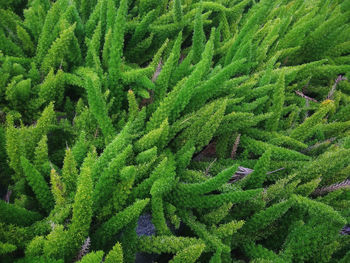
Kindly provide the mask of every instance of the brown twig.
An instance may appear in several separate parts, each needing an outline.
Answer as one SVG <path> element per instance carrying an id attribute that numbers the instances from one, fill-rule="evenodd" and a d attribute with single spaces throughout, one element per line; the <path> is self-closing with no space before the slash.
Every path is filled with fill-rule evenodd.
<path id="1" fill-rule="evenodd" d="M 12 193 L 12 190 L 8 189 L 6 194 L 4 198 L 5 202 L 8 203 L 10 202 L 10 198 Z"/>
<path id="2" fill-rule="evenodd" d="M 336 137 L 331 137 L 333 138 L 330 138 L 322 142 L 317 142 L 316 144 L 312 145 L 307 148 L 302 150 L 302 152 L 308 152 L 321 146 L 325 144 L 326 143 L 331 143 L 336 140 Z"/>
<path id="3" fill-rule="evenodd" d="M 60 71 L 61 70 L 63 65 L 63 60 L 62 58 L 59 66 Z"/>
<path id="4" fill-rule="evenodd" d="M 237 136 L 231 152 L 231 156 L 230 154 L 231 159 L 234 159 L 236 155 L 237 150 L 240 140 L 240 138 L 241 134 L 238 134 Z"/>
<path id="5" fill-rule="evenodd" d="M 300 91 L 295 91 L 296 94 L 310 101 L 312 101 L 318 103 L 318 101 L 312 98 L 307 96 L 303 93 Z"/>
<path id="6" fill-rule="evenodd" d="M 56 228 L 57 224 L 56 224 L 52 221 L 51 220 L 49 221 L 51 229 L 54 230 Z"/>
<path id="7" fill-rule="evenodd" d="M 162 61 L 159 61 L 158 65 L 157 66 L 156 70 L 152 77 L 152 82 L 155 82 L 157 79 L 161 71 L 162 67 Z"/>
<path id="8" fill-rule="evenodd" d="M 216 162 L 217 158 L 215 158 L 209 165 L 206 169 L 205 172 L 206 177 L 208 175 L 211 168 L 214 163 Z"/>
<path id="9" fill-rule="evenodd" d="M 280 171 L 286 169 L 283 167 L 266 173 L 267 175 Z"/>
<path id="10" fill-rule="evenodd" d="M 181 54 L 179 59 L 178 64 L 181 64 L 186 57 L 185 54 Z"/>
<path id="11" fill-rule="evenodd" d="M 241 179 L 254 172 L 254 170 L 249 168 L 244 168 L 246 167 L 239 166 L 237 171 L 236 172 L 231 178 L 229 181 L 229 183 L 233 183 Z M 271 171 L 270 171 L 265 174 L 270 174 L 286 169 L 284 167 Z"/>
<path id="12" fill-rule="evenodd" d="M 347 80 L 347 78 L 342 76 L 343 75 L 339 75 L 335 81 L 335 82 L 332 87 L 332 88 L 328 94 L 327 99 L 332 99 L 333 96 L 337 86 L 340 81 Z"/>
<path id="13" fill-rule="evenodd" d="M 151 98 L 146 99 L 148 98 L 143 98 L 140 103 L 139 108 L 141 109 L 145 106 L 149 104 L 153 103 L 154 95 L 154 91 L 152 90 L 148 90 L 150 97 Z"/>
<path id="14" fill-rule="evenodd" d="M 87 237 L 87 238 L 82 246 L 80 251 L 79 252 L 77 256 L 77 260 L 75 261 L 80 261 L 83 257 L 85 255 L 89 252 L 90 244 L 90 237 Z"/>
<path id="15" fill-rule="evenodd" d="M 250 174 L 255 170 L 248 168 L 247 168 L 240 166 L 239 166 L 237 171 L 235 173 L 231 178 L 229 181 L 229 183 L 233 183 L 241 179 Z"/>
<path id="16" fill-rule="evenodd" d="M 310 105 L 309 100 L 305 99 L 305 105 L 307 109 Z M 309 117 L 309 113 L 306 109 L 305 115 L 305 119 Z"/>
<path id="17" fill-rule="evenodd" d="M 348 188 L 350 189 L 350 179 L 348 179 L 339 183 L 332 184 L 332 185 L 317 189 L 312 193 L 315 195 L 321 195 L 326 194 L 328 193 L 339 189 Z"/>

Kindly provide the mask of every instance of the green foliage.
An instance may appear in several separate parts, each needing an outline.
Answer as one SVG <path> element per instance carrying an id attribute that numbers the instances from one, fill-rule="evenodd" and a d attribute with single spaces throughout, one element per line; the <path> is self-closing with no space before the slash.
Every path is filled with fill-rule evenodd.
<path id="1" fill-rule="evenodd" d="M 107 255 L 105 259 L 105 262 L 108 263 L 122 263 L 123 261 L 123 253 L 122 248 L 120 244 L 121 243 L 116 243 L 113 248 Z"/>
<path id="2" fill-rule="evenodd" d="M 91 252 L 85 255 L 79 262 L 84 263 L 96 263 L 101 262 L 101 261 L 103 257 L 103 251 L 99 251 L 95 252 Z"/>
<path id="3" fill-rule="evenodd" d="M 158 101 L 162 99 L 166 94 L 171 76 L 178 61 L 180 56 L 181 45 L 182 41 L 182 32 L 180 32 L 174 44 L 170 54 L 168 58 L 162 67 L 161 71 L 159 74 L 155 83 L 156 85 L 155 90 L 154 99 Z"/>
<path id="4" fill-rule="evenodd" d="M 37 169 L 45 176 L 48 176 L 50 172 L 50 163 L 48 153 L 48 149 L 47 140 L 48 140 L 46 135 L 44 135 L 40 141 L 35 149 L 35 153 L 34 164 Z"/>
<path id="5" fill-rule="evenodd" d="M 242 184 L 248 189 L 253 188 L 257 188 L 262 187 L 266 177 L 266 175 L 267 171 L 268 173 L 271 154 L 271 149 L 267 149 L 265 152 L 257 162 L 254 167 L 254 171 L 244 180 Z"/>
<path id="6" fill-rule="evenodd" d="M 60 35 L 52 44 L 47 54 L 44 58 L 41 65 L 41 69 L 42 73 L 46 74 L 49 72 L 50 68 L 54 68 L 55 69 L 61 65 L 64 61 L 65 56 L 69 55 L 69 49 L 68 49 L 71 45 L 71 43 L 74 39 L 74 32 L 76 25 L 77 24 L 75 24 L 70 27 L 64 30 Z"/>
<path id="7" fill-rule="evenodd" d="M 299 0 L 271 1 L 234 0 L 230 1 L 152 0 L 129 1 L 125 0 L 30 0 L 0 1 L 0 194 L 0 262 L 134 262 L 141 252 L 156 262 L 349 262 L 349 239 L 346 230 L 350 222 L 349 172 L 350 168 L 350 58 L 350 38 L 349 1 Z"/>
<path id="8" fill-rule="evenodd" d="M 51 191 L 53 195 L 55 200 L 55 204 L 58 206 L 63 206 L 66 201 L 67 198 L 66 197 L 67 194 L 66 185 L 58 174 L 55 169 L 53 169 L 51 170 L 50 179 L 51 187 Z"/>
<path id="9" fill-rule="evenodd" d="M 187 263 L 194 262 L 198 259 L 202 252 L 205 246 L 203 245 L 193 245 L 177 253 L 169 262 L 175 263 L 180 262 L 185 262 Z"/>
<path id="10" fill-rule="evenodd" d="M 120 5 L 117 11 L 114 24 L 112 31 L 109 59 L 108 60 L 108 72 L 109 76 L 108 85 L 113 92 L 115 96 L 120 97 L 122 96 L 122 86 L 118 83 L 121 77 L 120 75 L 121 63 L 123 51 L 124 37 L 124 33 L 126 22 L 126 18 L 128 6 L 128 0 L 121 0 Z"/>
<path id="11" fill-rule="evenodd" d="M 321 122 L 322 118 L 324 118 L 328 112 L 332 110 L 332 107 L 334 107 L 334 105 L 333 101 L 327 100 L 322 103 L 320 107 L 312 116 L 305 120 L 302 124 L 292 131 L 291 135 L 289 135 L 293 138 L 303 141 L 307 138 L 310 133 L 315 125 Z"/>
<path id="12" fill-rule="evenodd" d="M 139 244 L 139 250 L 143 252 L 150 252 L 159 254 L 164 253 L 175 253 L 189 247 L 193 245 L 201 245 L 199 246 L 205 245 L 203 241 L 197 238 L 186 237 L 168 236 L 141 236 Z"/>
<path id="13" fill-rule="evenodd" d="M 277 84 L 275 89 L 273 92 L 273 106 L 270 108 L 273 113 L 272 117 L 266 122 L 267 129 L 270 130 L 275 130 L 278 128 L 279 120 L 281 116 L 282 111 L 284 102 L 284 88 L 285 90 L 284 84 L 285 80 L 284 79 L 284 74 L 282 71 L 282 73 Z"/>
<path id="14" fill-rule="evenodd" d="M 73 206 L 73 212 L 71 224 L 68 230 L 68 236 L 73 239 L 70 249 L 74 251 L 76 249 L 81 245 L 88 235 L 92 218 L 92 208 L 93 202 L 92 197 L 93 189 L 93 185 L 91 173 L 92 167 L 95 161 L 93 155 L 89 154 L 84 161 L 80 170 L 80 173 L 78 178 L 76 194 L 75 194 Z"/>
<path id="15" fill-rule="evenodd" d="M 77 165 L 75 161 L 74 156 L 71 150 L 68 148 L 66 150 L 63 167 L 62 170 L 62 180 L 66 187 L 68 194 L 73 193 L 75 192 L 77 183 L 78 175 Z"/>
<path id="16" fill-rule="evenodd" d="M 218 188 L 222 185 L 229 181 L 229 180 L 235 173 L 237 171 L 238 165 L 229 168 L 223 171 L 214 177 L 209 179 L 204 182 L 200 183 L 188 184 L 181 184 L 177 187 L 176 192 L 179 196 L 184 195 L 194 195 L 205 194 L 210 192 L 213 191 Z"/>
<path id="17" fill-rule="evenodd" d="M 112 237 L 133 220 L 139 217 L 140 214 L 149 201 L 149 199 L 145 199 L 143 200 L 139 200 L 116 215 L 113 216 L 107 221 L 99 227 L 93 237 L 93 241 L 95 241 L 98 248 L 110 242 Z"/>
<path id="18" fill-rule="evenodd" d="M 16 246 L 13 245 L 8 243 L 4 243 L 0 242 L 0 255 L 1 255 L 5 254 L 10 253 L 16 250 Z"/>
<path id="19" fill-rule="evenodd" d="M 18 206 L 14 204 L 9 204 L 2 200 L 0 200 L 1 212 L 1 222 L 23 226 L 25 226 L 30 225 L 42 218 L 42 217 L 39 213 L 30 211 L 22 207 Z"/>
<path id="20" fill-rule="evenodd" d="M 78 72 L 84 76 L 85 82 L 84 86 L 87 91 L 89 106 L 101 129 L 106 141 L 109 142 L 112 137 L 114 133 L 114 129 L 111 121 L 108 115 L 106 103 L 103 99 L 103 96 L 100 89 L 100 82 L 97 75 L 93 71 L 87 70 L 82 69 Z"/>
<path id="21" fill-rule="evenodd" d="M 204 48 L 204 43 L 205 37 L 203 29 L 203 23 L 202 18 L 201 9 L 198 9 L 195 19 L 194 30 L 192 42 L 193 42 L 193 62 L 196 63 L 200 60 L 201 53 L 203 52 Z"/>
<path id="22" fill-rule="evenodd" d="M 126 163 L 126 159 L 129 157 L 132 152 L 132 148 L 130 145 L 123 150 L 123 151 L 110 161 L 107 168 L 100 176 L 96 183 L 93 195 L 93 198 L 95 206 L 94 210 L 98 211 L 99 208 L 102 207 L 105 202 L 110 199 L 112 195 L 115 190 L 114 184 L 118 179 L 121 175 L 121 171 L 123 167 L 124 167 Z"/>
<path id="23" fill-rule="evenodd" d="M 181 0 L 175 0 L 174 3 L 174 18 L 175 22 L 179 22 L 178 23 L 182 21 L 182 17 L 183 15 L 182 13 Z"/>
<path id="24" fill-rule="evenodd" d="M 169 120 L 165 119 L 158 129 L 155 129 L 146 134 L 142 137 L 136 142 L 135 143 L 135 150 L 139 151 L 140 152 L 151 148 L 155 146 L 162 148 L 162 146 L 166 143 L 168 134 L 169 126 L 168 121 Z"/>
<path id="25" fill-rule="evenodd" d="M 29 184 L 36 196 L 43 209 L 47 212 L 48 212 L 52 209 L 53 203 L 53 197 L 48 185 L 43 177 L 36 169 L 25 157 L 21 157 L 21 162 L 24 173 Z"/>

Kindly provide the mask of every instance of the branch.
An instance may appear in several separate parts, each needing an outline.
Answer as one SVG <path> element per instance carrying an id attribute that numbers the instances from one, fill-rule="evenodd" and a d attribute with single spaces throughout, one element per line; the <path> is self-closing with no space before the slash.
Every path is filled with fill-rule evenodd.
<path id="1" fill-rule="evenodd" d="M 90 242 L 90 237 L 87 237 L 87 238 L 82 246 L 80 251 L 79 252 L 77 256 L 77 260 L 75 261 L 80 261 L 89 251 L 91 240 Z"/>
<path id="2" fill-rule="evenodd" d="M 231 159 L 234 159 L 236 154 L 237 150 L 240 140 L 240 138 L 241 134 L 238 134 L 237 136 L 231 152 Z"/>
<path id="3" fill-rule="evenodd" d="M 207 176 L 213 164 L 216 162 L 217 158 L 215 158 L 209 165 L 205 171 L 205 175 Z"/>
<path id="4" fill-rule="evenodd" d="M 152 82 L 155 82 L 157 79 L 161 71 L 162 67 L 162 62 L 161 60 L 158 64 L 158 65 L 154 74 L 152 77 Z"/>
<path id="5" fill-rule="evenodd" d="M 348 179 L 339 183 L 333 184 L 332 185 L 317 189 L 312 193 L 315 195 L 323 195 L 336 190 L 340 189 L 349 188 L 350 190 L 350 179 Z"/>
<path id="6" fill-rule="evenodd" d="M 8 203 L 10 202 L 10 198 L 12 193 L 12 190 L 8 189 L 6 194 L 4 198 L 5 202 Z"/>
<path id="7" fill-rule="evenodd" d="M 300 91 L 295 91 L 296 94 L 306 99 L 307 100 L 312 101 L 318 103 L 318 101 L 312 98 L 307 96 Z"/>
<path id="8" fill-rule="evenodd" d="M 347 78 L 342 76 L 343 75 L 339 75 L 335 81 L 335 82 L 332 87 L 332 88 L 328 94 L 327 99 L 331 99 L 333 96 L 337 86 L 340 81 L 347 80 Z"/>
<path id="9" fill-rule="evenodd" d="M 245 177 L 253 172 L 254 172 L 254 170 L 249 168 L 244 168 L 246 167 L 239 166 L 237 171 L 236 172 L 231 178 L 228 183 L 233 183 Z M 267 175 L 286 169 L 283 167 L 272 171 L 270 171 L 266 173 Z"/>

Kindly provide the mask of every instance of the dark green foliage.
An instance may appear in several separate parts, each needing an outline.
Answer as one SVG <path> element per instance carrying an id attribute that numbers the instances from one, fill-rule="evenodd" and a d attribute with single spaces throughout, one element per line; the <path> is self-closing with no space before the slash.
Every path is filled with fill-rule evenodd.
<path id="1" fill-rule="evenodd" d="M 12 204 L 7 203 L 1 199 L 0 203 L 1 209 L 0 208 L 1 216 L 1 222 L 12 224 L 25 226 L 30 225 L 41 218 L 42 217 L 39 213 L 30 211 L 22 207 Z"/>
<path id="2" fill-rule="evenodd" d="M 143 200 L 137 201 L 132 205 L 128 207 L 116 215 L 113 216 L 107 221 L 98 228 L 95 235 L 93 236 L 93 240 L 97 247 L 102 247 L 106 244 L 110 242 L 112 237 L 117 233 L 124 227 L 128 225 L 133 220 L 138 218 L 142 211 L 149 201 L 149 199 L 145 199 Z"/>
<path id="3" fill-rule="evenodd" d="M 238 165 L 229 168 L 223 171 L 214 177 L 209 179 L 202 183 L 192 184 L 179 184 L 177 188 L 176 192 L 179 196 L 186 195 L 192 195 L 205 194 L 215 190 L 221 186 L 222 185 L 228 182 L 229 180 L 235 173 L 237 171 Z"/>
<path id="4" fill-rule="evenodd" d="M 151 237 L 144 236 L 140 237 L 139 246 L 139 250 L 143 252 L 149 252 L 158 254 L 165 253 L 176 253 L 193 245 L 206 246 L 202 240 L 196 238 L 186 237 L 167 236 L 163 236 Z"/>
<path id="5" fill-rule="evenodd" d="M 348 0 L 277 0 L 232 0 L 228 1 L 198 0 L 90 0 L 14 0 L 0 1 L 0 196 L 0 262 L 134 262 L 145 253 L 155 262 L 288 262 L 349 262 L 350 241 L 346 226 L 350 225 L 350 193 L 349 189 L 350 155 L 350 5 Z"/>
<path id="6" fill-rule="evenodd" d="M 199 7 L 195 18 L 194 30 L 192 42 L 193 42 L 193 62 L 196 63 L 200 60 L 201 54 L 203 52 L 204 48 L 204 39 L 205 37 L 203 29 L 203 24 L 201 11 L 202 11 Z"/>
<path id="7" fill-rule="evenodd" d="M 25 157 L 21 157 L 21 161 L 22 167 L 28 183 L 32 189 L 35 194 L 37 199 L 45 211 L 48 212 L 52 209 L 53 205 L 53 198 L 47 183 L 46 183 L 44 178 L 43 177 L 35 168 Z"/>

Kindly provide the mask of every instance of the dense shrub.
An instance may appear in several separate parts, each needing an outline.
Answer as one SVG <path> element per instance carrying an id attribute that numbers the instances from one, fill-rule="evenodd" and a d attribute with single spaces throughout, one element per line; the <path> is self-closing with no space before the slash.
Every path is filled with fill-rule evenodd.
<path id="1" fill-rule="evenodd" d="M 350 0 L 275 0 L 231 0 L 209 1 L 187 0 L 13 0 L 0 2 L 0 187 L 5 200 L 0 200 L 0 262 L 133 262 L 147 259 L 160 262 L 350 262 L 350 189 Z"/>

